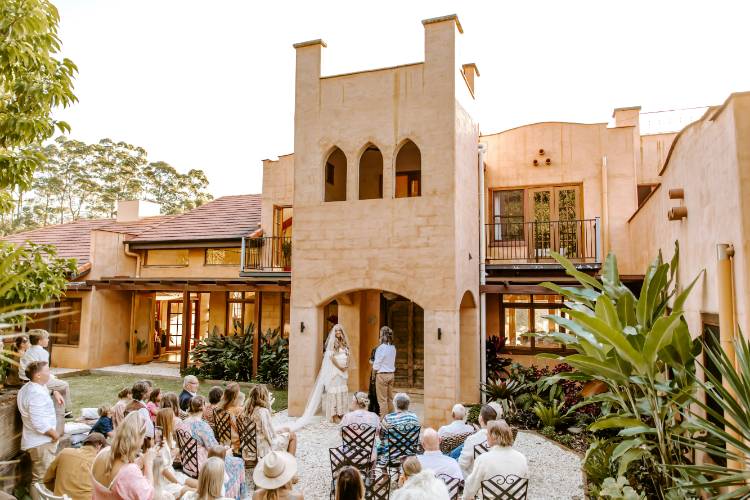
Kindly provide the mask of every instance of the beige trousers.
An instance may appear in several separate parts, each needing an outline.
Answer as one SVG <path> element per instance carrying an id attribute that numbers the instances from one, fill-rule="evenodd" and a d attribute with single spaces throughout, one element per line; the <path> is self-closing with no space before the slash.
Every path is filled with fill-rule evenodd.
<path id="1" fill-rule="evenodd" d="M 42 483 L 47 470 L 54 459 L 57 451 L 58 443 L 57 441 L 38 446 L 27 450 L 32 464 L 32 475 L 30 496 L 35 500 L 40 498 L 34 485 L 36 483 Z"/>
<path id="2" fill-rule="evenodd" d="M 376 376 L 376 391 L 380 412 L 380 416 L 381 418 L 394 410 L 393 401 L 394 373 L 378 373 Z"/>
<path id="3" fill-rule="evenodd" d="M 58 405 L 57 402 L 53 397 L 57 421 L 57 425 L 56 429 L 61 437 L 64 433 L 64 427 L 65 421 L 64 416 L 66 408 L 72 408 L 70 390 L 68 382 L 51 376 L 47 384 L 47 388 L 51 391 L 58 391 L 63 398 L 66 405 L 62 406 Z"/>

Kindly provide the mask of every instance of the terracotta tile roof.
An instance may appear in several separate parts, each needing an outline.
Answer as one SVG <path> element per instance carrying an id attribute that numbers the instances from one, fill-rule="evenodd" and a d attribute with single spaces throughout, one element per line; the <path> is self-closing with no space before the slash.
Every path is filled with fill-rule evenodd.
<path id="1" fill-rule="evenodd" d="M 176 216 L 169 220 L 141 233 L 130 241 L 134 243 L 157 242 L 208 241 L 239 239 L 258 229 L 261 217 L 261 195 L 257 194 L 221 197 L 183 214 Z"/>
<path id="2" fill-rule="evenodd" d="M 118 222 L 114 220 L 110 220 L 110 224 L 96 229 L 107 231 L 137 235 L 158 225 L 173 219 L 177 215 L 161 215 L 157 216 L 146 217 L 139 220 L 127 222 Z"/>

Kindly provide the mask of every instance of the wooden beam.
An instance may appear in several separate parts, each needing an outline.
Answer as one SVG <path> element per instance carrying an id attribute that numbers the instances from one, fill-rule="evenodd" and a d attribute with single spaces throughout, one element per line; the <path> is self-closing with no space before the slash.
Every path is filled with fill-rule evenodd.
<path id="1" fill-rule="evenodd" d="M 262 292 L 255 292 L 255 332 L 252 341 L 253 356 L 252 357 L 252 378 L 255 379 L 257 378 L 259 358 L 259 340 L 262 330 L 262 326 L 261 322 L 262 316 L 261 309 L 262 311 Z"/>
<path id="2" fill-rule="evenodd" d="M 180 367 L 181 371 L 187 368 L 189 344 L 190 344 L 190 329 L 191 319 L 190 308 L 191 310 L 190 294 L 186 287 L 183 291 L 183 319 L 182 324 L 181 347 L 181 356 Z"/>

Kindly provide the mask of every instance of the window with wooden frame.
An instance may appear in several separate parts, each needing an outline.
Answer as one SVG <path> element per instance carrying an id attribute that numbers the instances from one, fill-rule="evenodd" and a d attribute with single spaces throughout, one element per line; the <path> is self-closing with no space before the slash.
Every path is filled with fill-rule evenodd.
<path id="1" fill-rule="evenodd" d="M 189 265 L 188 249 L 150 249 L 146 251 L 145 266 L 177 266 L 184 267 Z"/>
<path id="2" fill-rule="evenodd" d="M 225 265 L 238 266 L 241 261 L 241 248 L 206 248 L 205 253 L 205 265 Z"/>
<path id="3" fill-rule="evenodd" d="M 26 326 L 29 329 L 38 328 L 46 330 L 50 333 L 52 343 L 58 345 L 78 346 L 80 341 L 82 302 L 82 298 L 63 298 L 58 301 L 45 305 L 45 308 L 55 309 L 56 310 L 36 315 L 31 315 L 31 319 Z"/>
<path id="4" fill-rule="evenodd" d="M 256 312 L 255 313 L 256 292 L 227 292 L 227 307 L 225 331 L 229 334 L 242 335 L 246 333 L 248 327 L 255 322 Z"/>
<path id="5" fill-rule="evenodd" d="M 553 294 L 499 294 L 500 305 L 499 310 L 501 331 L 505 337 L 506 348 L 510 351 L 522 352 L 528 354 L 538 352 L 561 351 L 565 349 L 563 345 L 541 335 L 556 332 L 562 332 L 566 330 L 544 316 L 557 315 L 564 306 L 563 296 Z"/>

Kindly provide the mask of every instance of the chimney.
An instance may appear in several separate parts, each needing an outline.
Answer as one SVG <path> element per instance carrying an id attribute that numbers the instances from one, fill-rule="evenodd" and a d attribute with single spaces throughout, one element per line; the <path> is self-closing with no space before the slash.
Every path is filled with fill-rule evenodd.
<path id="1" fill-rule="evenodd" d="M 639 128 L 639 118 L 641 107 L 639 106 L 633 106 L 631 107 L 615 108 L 612 115 L 615 121 L 614 127 L 622 127 L 633 126 Z"/>
<path id="2" fill-rule="evenodd" d="M 466 81 L 468 87 L 472 95 L 475 96 L 475 77 L 479 77 L 480 75 L 478 68 L 475 63 L 462 64 L 463 74 Z"/>
<path id="3" fill-rule="evenodd" d="M 117 211 L 116 222 L 130 222 L 139 220 L 145 217 L 157 216 L 160 215 L 160 204 L 144 200 L 117 200 Z"/>

